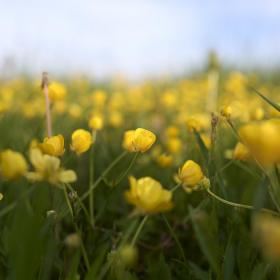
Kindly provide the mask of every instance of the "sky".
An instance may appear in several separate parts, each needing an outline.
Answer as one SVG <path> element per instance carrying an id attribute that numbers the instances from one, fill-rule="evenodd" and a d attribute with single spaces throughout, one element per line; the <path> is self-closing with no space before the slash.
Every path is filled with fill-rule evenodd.
<path id="1" fill-rule="evenodd" d="M 195 68 L 201 67 L 205 61 L 209 50 L 216 50 L 222 61 L 230 65 L 247 67 L 251 66 L 274 67 L 280 63 L 280 0 L 189 0 L 41 0 L 0 0 L 0 69 L 10 69 L 11 60 L 17 70 L 35 73 L 45 70 L 54 73 L 63 74 L 80 72 L 101 77 L 117 74 L 121 74 L 131 77 L 142 77 L 151 75 L 180 73 Z"/>

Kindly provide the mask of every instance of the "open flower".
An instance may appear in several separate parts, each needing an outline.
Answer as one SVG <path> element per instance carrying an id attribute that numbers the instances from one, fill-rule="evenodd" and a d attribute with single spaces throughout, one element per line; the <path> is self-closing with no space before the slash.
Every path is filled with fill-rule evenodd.
<path id="1" fill-rule="evenodd" d="M 164 189 L 160 183 L 150 177 L 144 177 L 137 180 L 133 177 L 129 177 L 130 185 L 130 190 L 125 192 L 125 197 L 128 202 L 136 206 L 139 211 L 146 213 L 153 213 L 164 212 L 169 210 L 173 207 L 172 198 L 172 192 Z"/>
<path id="2" fill-rule="evenodd" d="M 35 170 L 32 172 L 28 172 L 26 176 L 28 180 L 35 181 L 46 181 L 54 185 L 58 186 L 64 183 L 70 183 L 76 181 L 77 177 L 75 172 L 72 170 L 64 170 L 60 165 L 60 159 L 56 157 L 42 154 L 41 150 L 37 149 L 30 149 L 30 160 Z"/>
<path id="3" fill-rule="evenodd" d="M 63 155 L 64 151 L 64 139 L 62 135 L 56 135 L 58 136 L 46 137 L 44 140 L 42 144 L 40 144 L 40 147 L 44 154 L 46 154 L 54 156 L 59 156 Z"/>
<path id="4" fill-rule="evenodd" d="M 233 159 L 240 160 L 248 160 L 250 157 L 250 153 L 248 149 L 245 145 L 240 142 L 238 142 L 235 147 L 233 151 Z"/>
<path id="5" fill-rule="evenodd" d="M 150 148 L 154 143 L 156 141 L 156 137 L 155 134 L 148 130 L 142 128 L 138 128 L 135 130 L 129 130 L 125 132 L 123 142 L 123 148 L 130 152 L 142 152 L 142 153 L 150 149 Z"/>
<path id="6" fill-rule="evenodd" d="M 93 142 L 93 141 L 91 133 L 83 129 L 76 129 L 72 134 L 72 138 L 71 149 L 77 153 L 77 154 L 81 154 L 87 151 L 90 147 Z"/>
<path id="7" fill-rule="evenodd" d="M 179 181 L 180 182 L 181 182 L 183 187 L 186 192 L 190 192 L 199 188 L 199 183 L 201 182 L 204 177 L 204 175 L 202 171 L 200 166 L 195 162 L 191 160 L 187 160 L 184 164 L 179 170 L 177 177 Z"/>
<path id="8" fill-rule="evenodd" d="M 48 87 L 49 92 L 49 97 L 51 101 L 55 101 L 64 99 L 64 96 L 65 98 L 67 92 L 65 86 L 63 84 L 56 82 L 52 82 Z"/>
<path id="9" fill-rule="evenodd" d="M 27 164 L 25 159 L 21 153 L 8 149 L 0 153 L 0 175 L 9 180 L 18 178 L 19 177 L 23 175 L 27 172 Z"/>

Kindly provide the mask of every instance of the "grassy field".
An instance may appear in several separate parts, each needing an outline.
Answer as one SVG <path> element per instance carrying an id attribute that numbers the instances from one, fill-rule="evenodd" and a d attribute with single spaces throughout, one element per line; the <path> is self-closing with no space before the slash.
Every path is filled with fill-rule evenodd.
<path id="1" fill-rule="evenodd" d="M 0 279 L 30 280 L 35 279 L 120 279 L 245 279 L 280 279 L 280 165 L 280 115 L 279 110 L 280 94 L 279 75 L 251 73 L 245 75 L 238 72 L 220 71 L 215 64 L 209 69 L 191 76 L 174 79 L 165 78 L 133 84 L 119 78 L 101 84 L 79 76 L 59 81 L 45 74 L 42 81 L 21 77 L 0 83 Z"/>

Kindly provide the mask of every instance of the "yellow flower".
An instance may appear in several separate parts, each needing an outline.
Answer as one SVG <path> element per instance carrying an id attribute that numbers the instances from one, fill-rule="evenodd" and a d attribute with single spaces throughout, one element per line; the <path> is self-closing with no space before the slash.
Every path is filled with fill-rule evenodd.
<path id="1" fill-rule="evenodd" d="M 76 129 L 72 134 L 72 138 L 71 149 L 77 153 L 78 154 L 80 154 L 86 152 L 90 147 L 93 142 L 92 136 L 91 133 L 83 129 Z"/>
<path id="2" fill-rule="evenodd" d="M 123 117 L 121 113 L 116 111 L 114 111 L 109 114 L 109 122 L 111 126 L 116 127 L 120 127 L 123 123 Z"/>
<path id="3" fill-rule="evenodd" d="M 0 193 L 0 202 L 2 200 L 4 196 L 2 195 L 4 194 Z"/>
<path id="4" fill-rule="evenodd" d="M 274 164 L 280 162 L 280 145 L 279 147 L 280 139 L 280 120 L 267 120 L 257 123 L 251 123 L 244 126 L 239 129 L 239 134 L 243 143 L 245 144 L 250 152 L 259 163 L 265 165 L 269 165 Z"/>
<path id="5" fill-rule="evenodd" d="M 23 175 L 27 172 L 27 164 L 25 159 L 21 153 L 13 151 L 9 149 L 8 149 L 0 153 L 0 171 L 2 176 L 7 179 L 15 179 Z"/>
<path id="6" fill-rule="evenodd" d="M 166 144 L 167 148 L 168 151 L 173 154 L 177 154 L 181 152 L 183 148 L 183 145 L 181 139 L 177 137 L 172 137 L 168 139 Z"/>
<path id="7" fill-rule="evenodd" d="M 50 85 L 48 87 L 49 93 L 49 97 L 51 101 L 55 101 L 64 99 L 64 96 L 65 98 L 67 92 L 65 86 L 63 84 L 56 82 L 52 82 L 54 83 L 50 83 Z"/>
<path id="8" fill-rule="evenodd" d="M 164 189 L 160 183 L 150 177 L 144 177 L 137 180 L 133 177 L 129 177 L 130 185 L 130 190 L 125 192 L 125 197 L 128 202 L 136 206 L 139 211 L 146 213 L 155 213 L 162 212 L 170 210 L 173 206 L 172 199 L 172 192 Z"/>
<path id="9" fill-rule="evenodd" d="M 123 142 L 123 148 L 129 151 L 130 152 L 142 152 L 142 153 L 148 150 L 153 145 L 156 140 L 156 138 L 155 134 L 148 130 L 142 128 L 138 128 L 135 130 L 129 130 L 125 132 Z"/>
<path id="10" fill-rule="evenodd" d="M 252 227 L 253 225 L 253 236 L 258 245 L 262 251 L 263 255 L 267 258 L 271 260 L 280 260 L 280 219 L 267 214 L 258 214 L 253 220 Z"/>
<path id="11" fill-rule="evenodd" d="M 94 130 L 101 130 L 103 127 L 103 118 L 100 116 L 95 116 L 97 115 L 93 116 L 92 116 L 89 121 L 89 127 Z"/>
<path id="12" fill-rule="evenodd" d="M 172 162 L 173 162 L 173 158 L 172 155 L 160 154 L 162 155 L 159 155 L 156 159 L 156 163 L 157 161 L 158 165 L 164 168 L 165 167 L 167 167 L 171 166 Z"/>
<path id="13" fill-rule="evenodd" d="M 60 166 L 60 162 L 59 158 L 53 156 L 47 155 L 42 154 L 41 150 L 37 149 L 30 149 L 30 160 L 35 170 L 34 172 L 28 172 L 26 175 L 27 179 L 34 181 L 46 181 L 54 185 L 58 186 L 64 183 L 70 183 L 76 181 L 77 179 L 76 173 L 72 170 L 65 170 Z"/>
<path id="14" fill-rule="evenodd" d="M 229 106 L 225 106 L 221 108 L 220 113 L 222 116 L 228 119 L 231 117 L 232 112 L 232 108 Z"/>
<path id="15" fill-rule="evenodd" d="M 56 135 L 58 136 L 54 136 L 45 138 L 42 144 L 40 144 L 40 147 L 43 153 L 46 154 L 54 156 L 59 156 L 63 155 L 64 151 L 64 139 L 62 135 Z"/>
<path id="16" fill-rule="evenodd" d="M 235 147 L 233 153 L 233 158 L 237 160 L 248 160 L 250 158 L 250 154 L 248 149 L 245 145 L 240 142 L 238 142 Z"/>
<path id="17" fill-rule="evenodd" d="M 136 264 L 138 257 L 138 252 L 137 248 L 131 245 L 123 245 L 119 250 L 119 256 L 121 263 L 125 265 L 125 267 L 132 267 Z"/>
<path id="18" fill-rule="evenodd" d="M 200 166 L 192 160 L 187 160 L 189 161 L 186 161 L 181 169 L 179 169 L 178 176 L 178 178 L 183 185 L 184 190 L 188 192 L 191 192 L 192 190 L 196 190 L 198 189 L 198 185 L 204 177 L 204 175 L 202 171 Z"/>

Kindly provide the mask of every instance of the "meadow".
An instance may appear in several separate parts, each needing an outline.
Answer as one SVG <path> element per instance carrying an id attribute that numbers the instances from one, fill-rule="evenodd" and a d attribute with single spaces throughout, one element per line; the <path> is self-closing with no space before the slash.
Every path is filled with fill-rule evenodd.
<path id="1" fill-rule="evenodd" d="M 236 71 L 223 71 L 213 62 L 205 71 L 176 78 L 165 77 L 133 83 L 119 77 L 106 82 L 99 82 L 80 76 L 60 79 L 44 72 L 42 78 L 19 77 L 0 82 L 0 279 L 30 280 L 65 279 L 116 279 L 120 280 L 139 279 L 253 279 L 280 279 L 280 116 L 279 73 L 264 74 L 257 71 L 244 74 Z"/>

